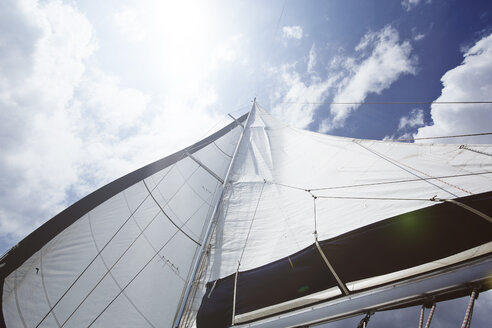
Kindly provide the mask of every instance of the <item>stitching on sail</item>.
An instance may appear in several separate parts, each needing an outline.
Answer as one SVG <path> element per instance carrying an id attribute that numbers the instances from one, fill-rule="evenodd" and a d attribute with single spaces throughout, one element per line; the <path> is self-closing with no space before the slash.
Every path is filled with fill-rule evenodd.
<path id="1" fill-rule="evenodd" d="M 388 157 L 384 156 L 381 154 L 375 151 L 370 148 L 359 143 L 356 139 L 353 140 L 354 144 L 358 145 L 379 157 L 396 166 L 411 174 L 432 185 L 438 188 L 455 197 L 459 196 L 447 190 L 442 187 L 435 184 L 427 180 L 413 172 L 405 168 L 400 165 L 395 161 L 392 160 Z"/>
<path id="2" fill-rule="evenodd" d="M 141 311 L 125 292 L 123 292 L 123 293 L 125 297 L 133 307 L 141 316 L 151 327 L 155 327 L 150 321 Z M 120 290 L 121 291 L 122 290 L 121 286 L 117 280 L 114 276 L 107 264 L 105 259 L 104 258 L 102 253 L 100 253 L 100 257 L 107 271 L 112 279 Z M 99 252 L 99 248 L 95 239 L 94 233 L 91 221 L 90 213 L 88 213 L 88 221 L 90 229 L 92 239 L 97 251 Z"/>
<path id="3" fill-rule="evenodd" d="M 40 251 L 40 268 L 41 280 L 44 293 L 47 303 L 50 308 L 52 307 L 51 303 L 49 299 L 45 283 L 44 275 L 43 260 L 43 253 L 42 255 L 43 248 L 41 248 Z M 61 327 L 61 325 L 54 311 L 52 311 L 53 318 L 54 318 L 58 327 Z"/>
<path id="4" fill-rule="evenodd" d="M 36 328 L 40 326 L 41 324 L 57 305 L 65 296 L 68 292 L 75 284 L 80 278 L 87 270 L 97 258 L 100 254 L 96 254 L 96 255 L 88 264 L 71 284 L 60 297 L 44 316 L 36 326 Z M 104 250 L 111 241 L 116 235 L 130 219 L 133 214 L 139 209 L 149 196 L 151 194 L 144 196 L 144 198 L 131 214 L 123 223 L 103 247 L 100 251 Z M 159 182 L 163 179 L 172 168 L 166 173 L 166 174 Z M 156 185 L 153 190 L 158 186 Z M 172 165 L 176 165 L 177 162 Z M 182 155 L 181 160 L 184 155 Z M 141 181 L 144 182 L 144 180 Z"/>
<path id="5" fill-rule="evenodd" d="M 18 298 L 17 287 L 17 271 L 18 270 L 14 271 L 14 292 L 16 305 L 19 315 L 19 316 L 24 327 L 25 328 L 27 328 L 27 326 L 21 310 Z"/>

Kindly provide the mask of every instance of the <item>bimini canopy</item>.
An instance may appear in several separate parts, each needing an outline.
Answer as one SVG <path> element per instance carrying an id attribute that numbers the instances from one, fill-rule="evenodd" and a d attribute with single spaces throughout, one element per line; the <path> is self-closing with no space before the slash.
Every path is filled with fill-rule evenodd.
<path id="1" fill-rule="evenodd" d="M 406 299 L 415 303 L 423 300 L 410 298 L 409 289 L 396 295 L 380 288 L 426 280 L 423 292 L 450 291 L 435 297 L 444 299 L 462 295 L 449 287 L 484 281 L 492 271 L 492 161 L 490 145 L 471 145 L 409 144 L 335 137 L 292 128 L 276 120 L 255 104 L 250 113 L 208 138 L 184 150 L 132 173 L 104 187 L 73 205 L 31 234 L 1 260 L 2 314 L 7 327 L 138 326 L 224 327 L 245 324 L 284 327 L 316 322 L 348 313 L 359 313 L 373 304 L 398 307 Z M 282 318 L 298 315 L 306 305 L 315 306 L 335 304 L 329 311 L 309 311 L 316 316 L 289 322 Z M 451 272 L 460 272 L 459 278 L 437 279 Z M 471 268 L 475 275 L 460 275 Z"/>

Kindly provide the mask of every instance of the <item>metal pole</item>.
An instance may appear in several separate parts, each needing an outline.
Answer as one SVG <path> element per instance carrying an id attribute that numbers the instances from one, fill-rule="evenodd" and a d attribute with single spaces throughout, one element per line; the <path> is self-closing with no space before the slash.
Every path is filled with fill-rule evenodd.
<path id="1" fill-rule="evenodd" d="M 187 284 L 186 290 L 179 309 L 178 313 L 174 322 L 173 327 L 178 328 L 183 315 L 193 282 L 195 279 L 199 266 L 201 262 L 211 235 L 213 223 L 215 221 L 219 206 L 222 200 L 226 186 L 228 182 L 231 171 L 236 158 L 237 153 L 244 136 L 244 132 L 248 124 L 251 114 L 255 108 L 256 104 L 256 98 L 254 99 L 252 108 L 246 120 L 245 125 L 235 149 L 224 180 L 222 189 L 219 197 L 216 203 L 213 211 L 209 221 L 204 240 L 200 248 L 199 255 L 194 265 L 192 273 L 189 280 Z"/>

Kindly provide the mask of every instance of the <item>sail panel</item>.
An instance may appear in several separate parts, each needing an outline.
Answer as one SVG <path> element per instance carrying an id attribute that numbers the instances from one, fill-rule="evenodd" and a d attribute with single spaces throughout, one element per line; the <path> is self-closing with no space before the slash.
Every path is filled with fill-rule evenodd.
<path id="1" fill-rule="evenodd" d="M 460 149 L 459 145 L 441 145 L 407 144 L 336 137 L 318 134 L 289 127 L 273 118 L 261 108 L 256 108 L 252 114 L 251 123 L 245 130 L 246 143 L 240 147 L 232 173 L 231 184 L 225 194 L 214 242 L 218 246 L 212 248 L 209 282 L 234 273 L 241 255 L 241 270 L 252 269 L 272 262 L 313 244 L 315 228 L 320 240 L 326 240 L 370 224 L 398 215 L 433 205 L 429 200 L 434 196 L 451 199 L 489 191 L 492 187 L 492 163 L 489 156 Z M 313 196 L 317 196 L 316 203 L 316 222 L 315 222 Z M 459 184 L 466 178 L 466 185 Z M 363 199 L 369 196 L 376 199 Z"/>
<path id="2" fill-rule="evenodd" d="M 2 259 L 1 275 L 2 295 L 2 318 L 7 326 L 16 326 L 20 321 L 20 326 L 90 326 L 112 326 L 118 320 L 132 326 L 159 326 L 164 322 L 171 324 L 199 247 L 202 243 L 204 227 L 217 200 L 222 184 L 216 177 L 224 178 L 223 167 L 228 165 L 230 158 L 224 155 L 212 157 L 201 155 L 200 165 L 190 157 L 197 153 L 218 152 L 215 141 L 228 151 L 229 144 L 236 144 L 242 128 L 233 123 L 215 134 L 186 149 L 136 171 L 102 188 L 76 203 L 35 231 Z M 159 315 L 148 314 L 149 303 L 160 304 Z M 32 246 L 41 244 L 40 248 L 32 254 L 16 268 L 16 261 L 33 251 Z M 213 175 L 205 167 L 217 168 Z M 116 320 L 112 317 L 119 313 L 124 313 Z M 131 284 L 138 284 L 141 288 L 135 289 Z M 141 287 L 148 284 L 151 288 Z M 35 239 L 41 235 L 41 240 Z"/>
<path id="3" fill-rule="evenodd" d="M 410 144 L 329 136 L 290 127 L 276 120 L 255 104 L 244 133 L 245 143 L 240 146 L 232 171 L 231 182 L 225 191 L 223 203 L 219 210 L 218 224 L 212 238 L 210 255 L 206 260 L 208 265 L 201 281 L 202 288 L 196 295 L 190 311 L 196 311 L 215 283 L 234 276 L 238 269 L 240 274 L 276 263 L 312 246 L 316 235 L 321 241 L 333 240 L 339 237 L 404 214 L 420 210 L 429 210 L 436 204 L 431 198 L 458 199 L 492 191 L 492 163 L 489 156 L 465 150 L 460 145 Z M 431 260 L 424 256 L 416 262 L 403 267 L 386 268 L 384 272 L 367 273 L 365 278 L 348 276 L 341 279 L 355 291 L 359 285 L 371 289 L 379 282 L 386 283 L 391 277 L 398 279 L 428 272 L 441 266 L 435 261 L 445 260 L 445 266 L 481 255 L 489 255 L 488 239 L 481 244 L 471 244 L 444 254 L 438 254 Z M 337 265 L 347 266 L 348 257 L 333 266 L 337 272 Z M 476 147 L 489 152 L 492 148 L 491 144 Z M 223 301 L 232 306 L 229 291 Z M 275 306 L 291 301 L 279 299 Z M 367 254 L 361 266 L 370 264 L 364 262 L 372 257 Z M 457 209 L 451 216 L 464 211 Z M 263 304 L 264 309 L 274 305 Z"/>

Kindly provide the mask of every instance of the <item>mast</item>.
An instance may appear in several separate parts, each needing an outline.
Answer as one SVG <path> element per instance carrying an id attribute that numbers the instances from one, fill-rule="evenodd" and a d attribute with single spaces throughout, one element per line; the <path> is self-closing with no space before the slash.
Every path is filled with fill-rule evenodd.
<path id="1" fill-rule="evenodd" d="M 209 220 L 209 223 L 205 234 L 204 241 L 200 247 L 199 254 L 194 264 L 193 269 L 187 284 L 184 296 L 181 301 L 180 307 L 176 316 L 173 327 L 178 328 L 184 313 L 185 308 L 189 298 L 191 289 L 200 265 L 204 259 L 204 255 L 207 249 L 212 233 L 213 222 L 217 219 L 218 210 L 219 206 L 222 201 L 226 187 L 229 181 L 230 174 L 236 158 L 236 156 L 242 142 L 245 130 L 248 126 L 251 114 L 255 109 L 256 105 L 256 96 L 253 101 L 252 107 L 249 113 L 235 149 L 229 165 L 227 171 L 226 175 L 222 184 L 222 189 Z"/>

